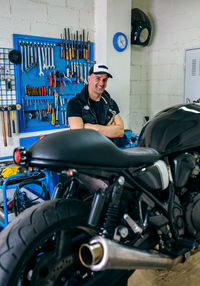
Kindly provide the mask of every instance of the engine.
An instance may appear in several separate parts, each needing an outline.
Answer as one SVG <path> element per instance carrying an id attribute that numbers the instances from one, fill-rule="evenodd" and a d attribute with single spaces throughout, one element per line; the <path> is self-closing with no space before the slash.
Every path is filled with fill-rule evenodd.
<path id="1" fill-rule="evenodd" d="M 177 156 L 173 159 L 173 172 L 175 184 L 175 187 L 178 189 L 179 197 L 184 208 L 185 215 L 186 227 L 188 233 L 192 238 L 199 239 L 200 237 L 200 215 L 199 217 L 200 209 L 200 155 L 197 151 L 192 153 L 182 153 Z"/>

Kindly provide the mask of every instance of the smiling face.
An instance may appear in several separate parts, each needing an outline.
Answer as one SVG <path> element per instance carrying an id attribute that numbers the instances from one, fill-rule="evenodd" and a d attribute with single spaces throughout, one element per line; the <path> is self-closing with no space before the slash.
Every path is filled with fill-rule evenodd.
<path id="1" fill-rule="evenodd" d="M 91 97 L 94 100 L 98 100 L 105 89 L 107 85 L 108 75 L 106 74 L 92 74 L 88 76 L 88 81 L 89 87 L 88 87 L 90 99 Z"/>

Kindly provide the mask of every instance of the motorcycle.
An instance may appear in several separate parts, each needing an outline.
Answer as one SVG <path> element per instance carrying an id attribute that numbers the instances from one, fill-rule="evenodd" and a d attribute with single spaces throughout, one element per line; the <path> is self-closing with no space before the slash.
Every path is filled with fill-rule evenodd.
<path id="1" fill-rule="evenodd" d="M 200 108 L 198 104 L 191 103 L 173 106 L 159 113 L 145 124 L 140 133 L 136 148 L 120 149 L 110 140 L 94 130 L 85 129 L 61 131 L 44 137 L 35 143 L 27 150 L 21 147 L 14 149 L 14 159 L 17 164 L 33 170 L 48 170 L 59 174 L 60 181 L 53 192 L 52 199 L 28 208 L 13 220 L 0 234 L 0 285 L 8 286 L 15 285 L 102 285 L 127 285 L 128 279 L 136 269 L 144 268 L 169 269 L 178 263 L 182 263 L 191 255 L 198 251 L 200 240 L 200 138 L 199 134 L 200 126 Z"/>

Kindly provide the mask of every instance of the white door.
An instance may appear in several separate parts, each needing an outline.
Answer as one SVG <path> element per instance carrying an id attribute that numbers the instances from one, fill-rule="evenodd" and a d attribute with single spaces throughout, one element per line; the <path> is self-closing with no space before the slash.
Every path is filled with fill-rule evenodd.
<path id="1" fill-rule="evenodd" d="M 184 95 L 184 102 L 187 103 L 195 101 L 200 102 L 200 48 L 196 49 L 192 49 L 186 50 L 185 55 L 185 79 L 184 88 L 185 86 Z"/>

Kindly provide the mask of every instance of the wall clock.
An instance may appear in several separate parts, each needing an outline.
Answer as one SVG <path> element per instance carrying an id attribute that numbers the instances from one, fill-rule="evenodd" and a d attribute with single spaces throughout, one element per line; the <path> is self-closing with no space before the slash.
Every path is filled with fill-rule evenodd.
<path id="1" fill-rule="evenodd" d="M 127 36 L 124 33 L 119 32 L 115 33 L 115 34 L 113 38 L 113 45 L 115 49 L 119 52 L 121 52 L 123 51 L 127 48 L 128 42 Z"/>

